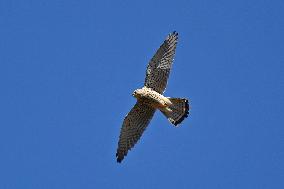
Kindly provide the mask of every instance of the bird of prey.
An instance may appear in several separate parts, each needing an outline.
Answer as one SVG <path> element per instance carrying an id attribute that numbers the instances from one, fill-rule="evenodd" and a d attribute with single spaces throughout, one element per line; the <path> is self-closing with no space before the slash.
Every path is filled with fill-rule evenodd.
<path id="1" fill-rule="evenodd" d="M 190 107 L 188 99 L 184 98 L 172 98 L 163 96 L 172 65 L 178 39 L 178 32 L 173 32 L 168 35 L 166 39 L 157 51 L 147 66 L 145 82 L 143 88 L 135 90 L 132 95 L 137 98 L 137 102 L 124 119 L 121 130 L 118 145 L 116 156 L 119 163 L 124 159 L 128 152 L 137 142 L 148 125 L 156 110 L 160 110 L 175 127 L 182 122 L 188 115 Z"/>

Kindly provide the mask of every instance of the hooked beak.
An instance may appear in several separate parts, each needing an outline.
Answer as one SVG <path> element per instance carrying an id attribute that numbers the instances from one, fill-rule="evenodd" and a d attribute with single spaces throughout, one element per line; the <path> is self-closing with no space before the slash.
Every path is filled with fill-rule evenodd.
<path id="1" fill-rule="evenodd" d="M 135 92 L 133 92 L 132 95 L 133 97 L 137 97 L 137 93 Z"/>

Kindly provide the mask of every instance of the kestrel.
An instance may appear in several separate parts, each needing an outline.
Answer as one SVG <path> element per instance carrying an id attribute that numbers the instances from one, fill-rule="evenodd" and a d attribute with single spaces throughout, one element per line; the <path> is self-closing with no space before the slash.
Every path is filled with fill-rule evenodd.
<path id="1" fill-rule="evenodd" d="M 174 98 L 162 96 L 165 90 L 172 65 L 178 39 L 178 32 L 174 32 L 169 34 L 166 39 L 157 51 L 147 66 L 145 82 L 143 88 L 135 90 L 132 95 L 137 98 L 137 102 L 131 110 L 124 119 L 120 134 L 116 156 L 119 163 L 124 159 L 128 152 L 137 142 L 148 125 L 154 114 L 157 109 L 161 111 L 174 126 L 176 126 L 182 122 L 188 115 L 190 109 L 188 100 L 184 98 Z"/>

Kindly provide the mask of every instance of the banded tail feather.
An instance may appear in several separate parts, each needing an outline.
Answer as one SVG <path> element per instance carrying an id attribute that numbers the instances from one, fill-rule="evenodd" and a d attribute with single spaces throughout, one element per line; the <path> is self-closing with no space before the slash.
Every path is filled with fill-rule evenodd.
<path id="1" fill-rule="evenodd" d="M 179 124 L 187 117 L 188 117 L 189 113 L 190 106 L 189 104 L 189 100 L 184 98 L 167 98 L 173 103 L 166 109 L 161 111 L 173 125 L 177 126 Z"/>

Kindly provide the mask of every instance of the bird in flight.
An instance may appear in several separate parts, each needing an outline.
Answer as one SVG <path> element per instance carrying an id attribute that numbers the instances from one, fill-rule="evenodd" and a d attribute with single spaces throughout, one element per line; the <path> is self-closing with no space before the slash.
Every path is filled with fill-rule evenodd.
<path id="1" fill-rule="evenodd" d="M 156 110 L 160 110 L 174 126 L 177 126 L 188 116 L 190 107 L 188 99 L 184 98 L 172 98 L 163 96 L 167 83 L 172 65 L 178 39 L 178 32 L 173 32 L 168 35 L 166 39 L 157 51 L 147 66 L 145 82 L 144 83 L 144 87 L 135 90 L 132 95 L 137 98 L 137 102 L 124 119 L 121 130 L 118 145 L 116 156 L 117 158 L 117 162 L 121 163 L 121 162 L 127 154 L 129 150 L 131 150 L 137 142 L 150 122 Z"/>

